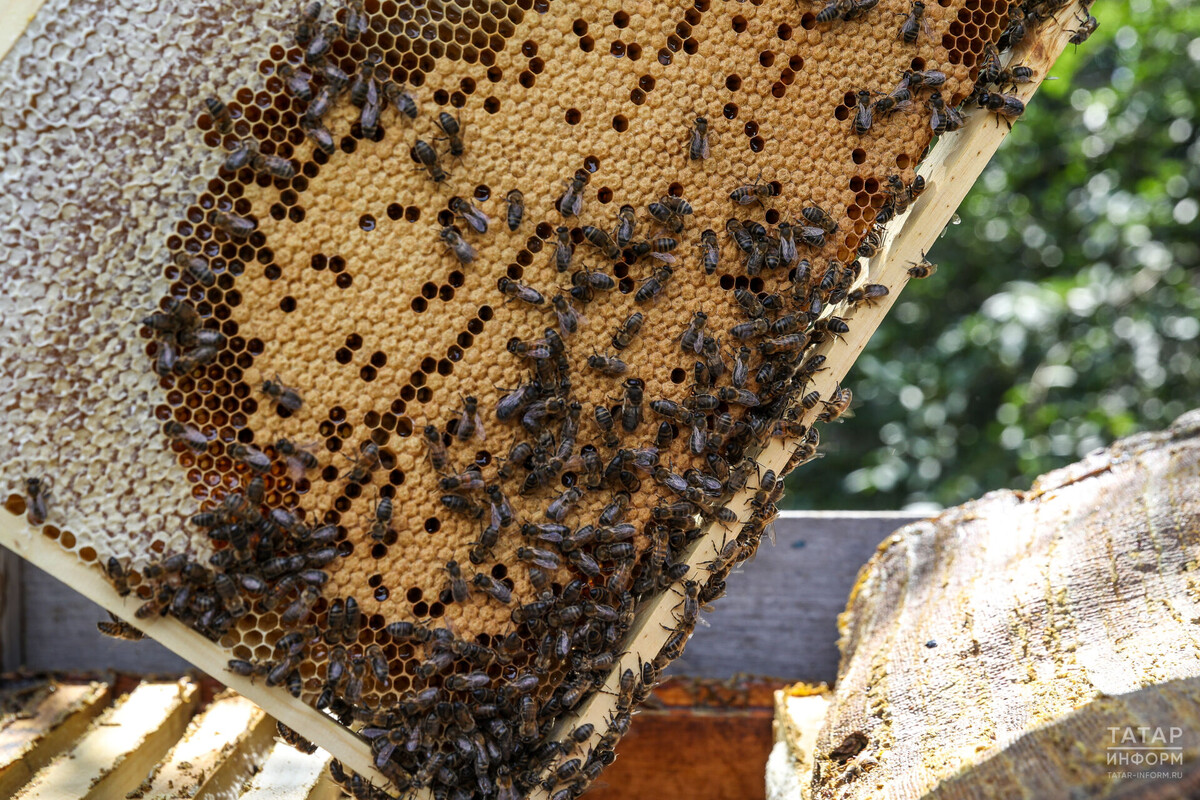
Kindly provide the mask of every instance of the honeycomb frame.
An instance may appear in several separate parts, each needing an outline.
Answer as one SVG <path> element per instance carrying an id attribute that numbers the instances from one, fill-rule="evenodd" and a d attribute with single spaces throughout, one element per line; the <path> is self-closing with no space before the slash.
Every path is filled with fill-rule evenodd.
<path id="1" fill-rule="evenodd" d="M 659 594 L 659 599 L 651 606 L 649 610 L 644 609 L 638 613 L 643 620 L 642 629 L 645 636 L 637 639 L 634 646 L 630 648 L 630 652 L 622 660 L 622 665 L 629 663 L 636 662 L 637 658 L 644 658 L 644 660 L 651 660 L 647 656 L 658 653 L 658 648 L 653 646 L 653 640 L 656 634 L 662 639 L 662 635 L 653 630 L 656 626 L 649 623 L 649 620 L 660 621 L 664 621 L 672 616 L 671 609 L 677 604 L 677 599 L 673 599 L 673 595 L 668 591 Z M 903 280 L 899 279 L 894 288 L 891 294 L 885 301 L 883 305 L 876 309 L 863 309 L 863 313 L 858 314 L 855 318 L 856 325 L 852 329 L 852 336 L 856 338 L 861 337 L 863 344 L 874 326 L 885 311 L 888 304 L 894 299 Z M 821 388 L 823 396 L 828 396 L 828 389 L 839 380 L 844 372 L 844 367 L 848 367 L 853 355 L 857 353 L 862 344 L 858 344 L 844 348 L 844 350 L 852 354 L 847 360 L 846 358 L 831 360 L 831 366 L 837 367 L 826 374 L 816 376 L 816 385 Z M 724 539 L 728 532 L 728 528 L 725 533 L 723 533 L 719 536 L 712 534 L 697 541 L 696 545 L 690 547 L 690 554 L 688 560 L 698 567 L 706 560 L 710 561 L 712 557 L 706 556 L 702 559 L 699 555 L 703 549 L 702 544 L 710 544 L 714 552 L 719 552 Z M 593 716 L 598 719 L 602 716 L 595 710 L 604 706 L 614 695 L 620 692 L 615 692 L 611 695 L 601 691 L 594 694 L 593 699 L 589 705 L 585 707 L 584 716 Z M 888 264 L 893 266 L 902 263 L 889 255 L 885 249 L 884 257 L 880 259 L 883 263 L 882 270 L 878 275 L 895 278 L 898 276 L 892 275 L 888 275 Z M 69 532 L 69 528 L 64 531 L 59 530 L 57 526 L 53 526 L 44 532 L 50 534 L 51 538 L 66 536 L 74 539 L 76 534 Z M 620 665 L 609 673 L 608 683 L 610 691 L 615 689 L 617 678 L 620 673 Z M 916 210 L 911 212 L 907 220 L 910 224 L 916 219 L 917 213 L 930 205 L 931 201 L 925 200 L 923 205 L 915 206 Z M 773 463 L 770 459 L 773 455 L 765 454 L 758 457 L 758 459 L 764 466 L 768 466 Z M 877 276 L 874 262 L 872 264 L 871 276 L 872 280 L 881 280 L 886 286 L 888 282 Z M 977 118 L 970 121 L 967 125 L 974 125 L 977 129 L 982 122 L 981 118 L 985 116 L 981 114 Z M 941 226 L 939 225 L 936 230 L 930 230 L 926 246 L 933 241 L 932 239 Z M 742 499 L 743 503 L 753 495 L 753 491 L 747 494 L 744 490 L 740 496 Z M 906 258 L 911 257 L 910 260 L 914 260 L 918 253 L 915 249 L 914 251 L 905 253 Z M 1023 87 L 1022 95 L 1027 96 L 1025 92 L 1032 93 L 1033 86 Z M 948 145 L 955 141 L 955 137 L 949 137 L 943 142 Z M 740 510 L 738 502 L 736 498 L 730 507 Z M 357 767 L 357 763 L 362 759 L 357 759 L 353 761 L 346 761 L 352 766 Z M 751 136 L 751 150 L 755 147 L 753 140 L 757 138 L 757 131 L 755 136 Z M 936 179 L 929 182 L 936 188 L 938 184 Z M 12 507 L 12 499 L 17 496 L 14 494 L 10 496 L 10 507 Z M 997 146 L 1002 135 L 995 138 L 995 143 Z M 731 253 L 725 252 L 723 256 L 728 258 Z M 686 317 L 682 317 L 677 323 L 681 321 L 686 322 Z M 947 217 L 952 210 L 953 205 L 950 210 L 945 213 Z M 169 272 L 169 266 L 167 275 L 168 279 L 172 277 Z M 785 455 L 789 458 L 791 454 L 789 450 Z M 268 375 L 260 375 L 257 377 L 271 377 Z M 775 450 L 776 454 L 785 451 L 779 450 Z M 203 553 L 202 548 L 196 548 L 199 552 Z M 156 623 L 156 625 L 171 624 L 169 623 Z M 901 267 L 899 275 L 903 275 L 903 270 Z M 493 345 L 492 350 L 500 350 Z M 833 380 L 836 372 L 838 380 Z M 911 162 L 905 166 L 911 168 Z M 970 186 L 970 181 L 967 181 L 966 186 Z M 808 416 L 815 416 L 815 411 Z M 122 609 L 127 614 L 129 609 Z M 341 272 L 335 272 L 334 274 L 344 274 Z M 426 300 L 434 300 L 430 296 Z M 600 733 L 598 725 L 597 737 Z M 671 299 L 671 295 L 669 294 L 667 299 Z M 9 474 L 11 479 L 12 474 L 10 470 Z M 1044 75 L 1044 70 L 1039 73 Z M 964 134 L 959 134 L 960 139 Z M 1057 49 L 1053 51 L 1057 55 Z M 678 288 L 678 282 L 674 285 Z M 1051 58 L 1047 65 L 1052 62 Z M 980 168 L 982 168 L 982 163 L 979 164 Z M 526 56 L 531 58 L 537 56 Z M 340 111 L 347 111 L 344 108 Z M 957 201 L 953 204 L 957 206 Z M 677 327 L 682 327 L 682 325 L 677 325 Z M 862 334 L 858 333 L 862 330 Z M 345 349 L 353 349 L 348 347 Z M 786 461 L 786 457 L 782 460 Z M 300 730 L 304 730 L 303 726 Z M 965 193 L 965 186 L 963 190 Z M 389 212 L 389 219 L 391 215 Z M 678 295 L 674 297 L 677 299 Z"/>

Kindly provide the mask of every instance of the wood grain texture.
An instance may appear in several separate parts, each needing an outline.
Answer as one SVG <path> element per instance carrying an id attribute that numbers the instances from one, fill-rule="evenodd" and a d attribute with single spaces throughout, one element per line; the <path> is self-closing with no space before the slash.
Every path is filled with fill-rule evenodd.
<path id="1" fill-rule="evenodd" d="M 1181 417 L 1167 432 L 1132 437 L 1037 480 L 1029 492 L 999 492 L 898 531 L 863 570 L 841 622 L 843 659 L 832 704 L 818 739 L 812 798 L 876 798 L 882 785 L 893 798 L 938 798 L 1102 796 L 1136 789 L 1113 774 L 1139 770 L 1107 763 L 1112 746 L 1151 742 L 1112 742 L 1111 727 L 1144 725 L 1178 729 L 1179 734 L 1162 746 L 1179 746 L 1186 764 L 1200 756 L 1200 599 L 1194 574 L 1200 560 L 1200 410 Z M 829 754 L 856 730 L 868 736 L 866 750 L 846 764 L 836 763 Z"/>
<path id="2" fill-rule="evenodd" d="M 7 720 L 0 732 L 0 797 L 11 797 L 32 778 L 37 771 L 72 745 L 97 715 L 106 709 L 110 700 L 110 687 L 102 682 L 80 685 L 63 685 L 55 687 L 55 691 L 42 697 L 35 707 L 28 710 L 28 715 Z"/>

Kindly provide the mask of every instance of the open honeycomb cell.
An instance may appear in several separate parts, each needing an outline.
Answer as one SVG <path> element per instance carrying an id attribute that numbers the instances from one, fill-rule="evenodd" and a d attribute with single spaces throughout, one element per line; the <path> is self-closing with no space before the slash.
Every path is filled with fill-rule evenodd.
<path id="1" fill-rule="evenodd" d="M 753 457 L 772 435 L 801 439 L 794 465 L 816 454 L 817 433 L 798 424 L 797 409 L 823 402 L 830 420 L 847 396 L 807 397 L 823 358 L 812 353 L 874 300 L 870 242 L 920 194 L 914 169 L 935 135 L 956 128 L 955 108 L 978 96 L 980 64 L 1020 21 L 1003 0 L 930 1 L 912 38 L 899 30 L 914 7 L 905 0 L 805 6 L 787 2 L 364 1 L 341 6 L 223 3 L 220 12 L 114 3 L 99 11 L 51 3 L 0 66 L 0 100 L 18 112 L 0 123 L 19 169 L 4 173 L 6 217 L 0 236 L 15 289 L 0 301 L 5 349 L 27 357 L 3 366 L 6 509 L 38 511 L 23 479 L 42 477 L 52 503 L 41 533 L 127 584 L 140 615 L 173 614 L 222 644 L 238 669 L 364 730 L 395 789 L 438 787 L 508 797 L 534 789 L 580 792 L 607 762 L 645 685 L 681 650 L 699 605 L 720 595 L 730 568 L 754 552 L 782 488 L 782 476 L 760 474 Z M 621 711 L 587 749 L 540 741 L 602 684 L 639 610 L 667 591 L 680 596 L 679 638 L 622 689 Z M 728 529 L 726 555 L 696 572 L 679 568 L 688 547 L 712 524 Z M 758 488 L 748 522 L 723 512 L 727 500 L 744 485 Z M 58 165 L 84 151 L 101 154 L 94 172 L 64 171 Z M 104 53 L 102 69 L 78 70 L 86 52 Z"/>

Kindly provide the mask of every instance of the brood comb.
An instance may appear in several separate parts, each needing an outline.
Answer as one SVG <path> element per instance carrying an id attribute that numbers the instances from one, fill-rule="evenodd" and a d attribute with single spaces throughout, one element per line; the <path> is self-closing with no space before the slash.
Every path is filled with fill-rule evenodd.
<path id="1" fill-rule="evenodd" d="M 4 543 L 65 576 L 115 612 L 220 676 L 361 772 L 382 773 L 396 790 L 576 797 L 609 761 L 637 701 L 684 645 L 702 605 L 721 595 L 728 570 L 755 551 L 789 470 L 817 454 L 816 421 L 836 419 L 851 398 L 838 382 L 905 281 L 932 271 L 920 258 L 1005 132 L 992 116 L 1014 118 L 1067 39 L 1072 13 L 1093 24 L 1085 9 L 1062 2 L 843 0 L 810 8 L 786 2 L 663 4 L 365 0 L 334 10 L 272 2 L 177 10 L 52 4 L 38 14 L 0 67 L 11 165 L 4 175 L 6 275 L 3 382 L 6 509 L 39 529 L 5 528 Z M 914 172 L 934 137 L 964 126 L 926 170 Z M 1032 70 L 1003 69 L 997 50 L 1012 47 Z M 316 706 L 359 732 L 360 741 L 306 706 Z"/>

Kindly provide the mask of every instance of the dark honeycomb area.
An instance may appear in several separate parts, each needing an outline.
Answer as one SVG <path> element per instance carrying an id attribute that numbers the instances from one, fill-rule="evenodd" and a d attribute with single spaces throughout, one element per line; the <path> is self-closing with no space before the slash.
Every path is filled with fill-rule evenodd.
<path id="1" fill-rule="evenodd" d="M 774 513 L 783 478 L 757 469 L 753 457 L 772 435 L 799 442 L 793 466 L 815 456 L 818 438 L 796 411 L 821 405 L 832 420 L 845 397 L 806 397 L 821 363 L 811 355 L 874 300 L 869 241 L 920 194 L 915 169 L 948 112 L 972 96 L 982 63 L 1015 20 L 1004 0 L 930 1 L 911 42 L 900 34 L 911 4 L 890 0 L 830 20 L 823 4 L 781 2 L 644 4 L 461 0 L 419 3 L 364 0 L 306 22 L 297 8 L 297 40 L 264 45 L 258 86 L 227 87 L 222 106 L 198 103 L 195 121 L 221 170 L 175 222 L 164 273 L 172 288 L 142 332 L 147 362 L 160 371 L 157 413 L 207 521 L 192 524 L 193 554 L 215 550 L 214 560 L 173 561 L 123 575 L 146 614 L 175 613 L 221 643 L 241 669 L 367 729 L 380 767 L 399 789 L 477 783 L 483 795 L 530 789 L 552 765 L 549 789 L 585 786 L 610 759 L 634 700 L 681 649 L 701 603 L 719 596 L 732 565 L 752 554 Z M 638 611 L 664 591 L 679 594 L 679 636 L 623 690 L 622 712 L 588 749 L 540 743 L 602 683 Z M 697 570 L 682 569 L 691 545 L 713 524 L 724 529 L 723 557 Z M 916 87 L 892 114 L 877 109 L 912 73 L 942 74 L 937 88 Z M 744 485 L 756 491 L 751 520 L 728 519 L 723 505 Z M 708 158 L 689 159 L 697 116 L 707 119 Z M 454 736 L 480 734 L 496 752 L 468 754 Z M 621 348 L 613 335 L 637 312 L 644 322 Z M 510 191 L 523 193 L 523 214 L 510 229 Z M 409 93 L 417 116 L 403 114 L 392 91 Z M 716 267 L 707 269 L 706 230 L 715 232 Z M 66 548 L 77 546 L 71 533 L 44 528 Z M 625 205 L 636 219 L 627 241 L 621 234 Z M 809 209 L 824 209 L 829 222 L 814 224 Z M 263 387 L 295 390 L 296 403 Z M 91 546 L 80 556 L 107 563 Z"/>

